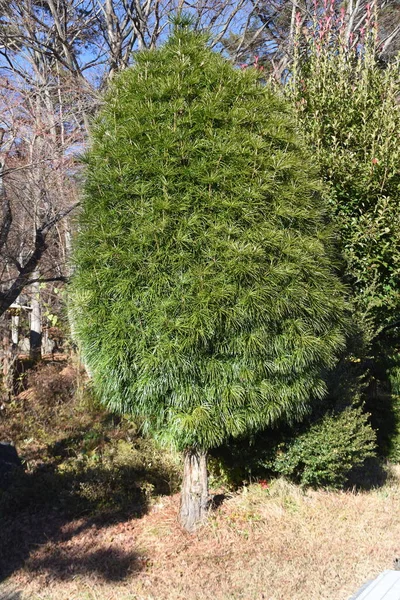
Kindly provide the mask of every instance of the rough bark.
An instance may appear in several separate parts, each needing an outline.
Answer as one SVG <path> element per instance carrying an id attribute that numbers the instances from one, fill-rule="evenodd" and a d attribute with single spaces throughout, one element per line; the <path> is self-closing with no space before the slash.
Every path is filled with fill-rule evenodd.
<path id="1" fill-rule="evenodd" d="M 208 453 L 190 449 L 185 452 L 184 463 L 184 471 L 181 496 L 180 517 L 181 524 L 187 531 L 191 532 L 195 530 L 197 526 L 203 522 L 207 518 L 209 500 L 208 493 L 207 454 Z"/>

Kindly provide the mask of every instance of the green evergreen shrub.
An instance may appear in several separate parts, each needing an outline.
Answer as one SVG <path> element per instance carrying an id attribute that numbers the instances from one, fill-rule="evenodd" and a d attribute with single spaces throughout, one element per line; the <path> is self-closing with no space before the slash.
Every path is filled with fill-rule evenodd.
<path id="1" fill-rule="evenodd" d="M 315 414 L 306 419 L 300 424 L 290 427 L 284 425 L 273 430 L 269 429 L 252 437 L 233 441 L 212 451 L 213 460 L 212 465 L 213 475 L 216 480 L 236 486 L 243 482 L 283 475 L 300 484 L 315 487 L 327 487 L 340 488 L 347 484 L 354 470 L 360 468 L 359 479 L 363 480 L 366 459 L 376 458 L 377 435 L 370 423 L 370 415 L 359 406 L 351 405 L 340 411 L 328 411 L 317 419 Z"/>
<path id="2" fill-rule="evenodd" d="M 92 146 L 86 158 L 86 184 L 74 257 L 75 272 L 71 289 L 71 310 L 74 332 L 101 398 L 110 409 L 140 416 L 147 430 L 188 453 L 204 452 L 227 439 L 266 427 L 280 419 L 296 421 L 303 415 L 311 399 L 321 398 L 327 393 L 323 373 L 334 365 L 345 342 L 345 331 L 348 324 L 343 288 L 333 269 L 332 233 L 327 226 L 325 206 L 312 160 L 299 138 L 288 105 L 260 81 L 256 69 L 240 71 L 206 46 L 204 37 L 192 33 L 183 22 L 162 49 L 137 53 L 134 67 L 116 78 L 93 129 Z"/>
<path id="3" fill-rule="evenodd" d="M 362 465 L 367 458 L 375 456 L 376 436 L 368 421 L 368 414 L 364 413 L 361 407 L 348 407 L 339 414 L 328 413 L 319 421 L 313 424 L 309 429 L 297 436 L 289 442 L 278 445 L 276 456 L 271 465 L 274 472 L 290 477 L 302 484 L 316 487 L 321 486 L 340 487 L 346 482 L 352 469 Z"/>
<path id="4" fill-rule="evenodd" d="M 364 377 L 362 395 L 367 411 L 371 413 L 371 424 L 377 431 L 378 453 L 392 458 L 397 454 L 396 445 L 400 408 L 391 384 L 397 373 L 391 373 L 393 355 L 398 352 L 398 326 L 384 331 L 385 326 L 397 321 L 400 309 L 400 64 L 399 57 L 383 65 L 378 58 L 378 26 L 372 4 L 364 6 L 363 23 L 357 43 L 348 35 L 344 9 L 339 13 L 329 0 L 322 11 L 317 1 L 313 17 L 303 26 L 299 17 L 294 49 L 294 59 L 288 85 L 284 88 L 295 109 L 299 128 L 308 141 L 320 166 L 320 172 L 327 185 L 333 220 L 339 233 L 339 246 L 345 260 L 344 278 L 353 290 L 354 318 L 362 331 L 367 350 L 361 360 Z"/>

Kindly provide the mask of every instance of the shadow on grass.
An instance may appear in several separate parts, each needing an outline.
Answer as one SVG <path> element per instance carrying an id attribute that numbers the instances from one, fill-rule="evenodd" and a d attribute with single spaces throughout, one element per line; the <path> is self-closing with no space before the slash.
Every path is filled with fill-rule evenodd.
<path id="1" fill-rule="evenodd" d="M 82 469 L 81 472 L 60 472 L 53 464 L 29 473 L 20 473 L 9 489 L 0 495 L 0 582 L 24 566 L 26 571 L 47 573 L 54 579 L 67 579 L 78 574 L 94 574 L 105 580 L 112 581 L 122 579 L 130 573 L 141 570 L 144 559 L 129 547 L 127 551 L 112 547 L 112 542 L 101 538 L 101 529 L 144 515 L 148 509 L 148 502 L 151 494 L 168 494 L 170 490 L 164 472 L 155 468 L 135 469 L 126 465 L 110 467 L 101 466 Z"/>
<path id="2" fill-rule="evenodd" d="M 87 551 L 84 555 L 80 554 L 73 556 L 56 551 L 47 557 L 30 559 L 28 566 L 30 572 L 37 571 L 51 573 L 52 579 L 65 580 L 78 575 L 95 574 L 102 579 L 106 581 L 116 582 L 125 579 L 127 575 L 141 570 L 143 564 L 142 557 L 135 552 L 128 552 L 110 548 Z"/>
<path id="3" fill-rule="evenodd" d="M 0 589 L 0 600 L 21 600 L 21 592 L 17 591 L 14 590 L 8 587 Z"/>
<path id="4" fill-rule="evenodd" d="M 368 491 L 384 486 L 388 478 L 388 474 L 387 470 L 379 457 L 370 457 L 372 458 L 367 458 L 362 466 L 354 468 L 349 474 L 347 484 L 343 487 L 347 490 Z"/>

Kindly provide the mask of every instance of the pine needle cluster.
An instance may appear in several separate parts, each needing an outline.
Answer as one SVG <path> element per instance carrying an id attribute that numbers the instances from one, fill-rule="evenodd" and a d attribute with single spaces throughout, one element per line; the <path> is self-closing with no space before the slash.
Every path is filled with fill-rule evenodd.
<path id="1" fill-rule="evenodd" d="M 189 447 L 207 450 L 228 438 L 269 426 L 281 418 L 293 420 L 303 415 L 310 398 L 322 397 L 326 391 L 322 372 L 333 365 L 345 339 L 346 311 L 343 289 L 332 268 L 331 238 L 319 185 L 312 161 L 298 138 L 287 104 L 260 81 L 260 74 L 254 68 L 242 72 L 207 47 L 206 38 L 181 25 L 161 49 L 137 53 L 134 67 L 116 77 L 93 129 L 92 146 L 88 151 L 83 206 L 75 248 L 75 274 L 71 289 L 71 307 L 76 337 L 102 399 L 112 410 L 141 416 L 145 426 L 182 449 Z"/>

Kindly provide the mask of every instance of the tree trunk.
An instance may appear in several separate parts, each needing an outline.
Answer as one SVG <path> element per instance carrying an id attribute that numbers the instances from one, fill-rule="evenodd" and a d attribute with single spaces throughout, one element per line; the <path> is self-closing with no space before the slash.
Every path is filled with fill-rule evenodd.
<path id="1" fill-rule="evenodd" d="M 207 518 L 209 500 L 208 495 L 207 452 L 190 449 L 185 452 L 184 463 L 184 471 L 181 495 L 180 520 L 183 527 L 190 532 L 194 531 L 198 525 L 202 523 Z"/>
<path id="2" fill-rule="evenodd" d="M 30 322 L 30 358 L 35 361 L 41 359 L 42 331 L 41 306 L 40 299 L 40 285 L 38 281 L 32 284 L 32 290 L 31 309 L 32 307 Z M 40 275 L 38 271 L 33 272 L 33 279 L 39 279 Z"/>

